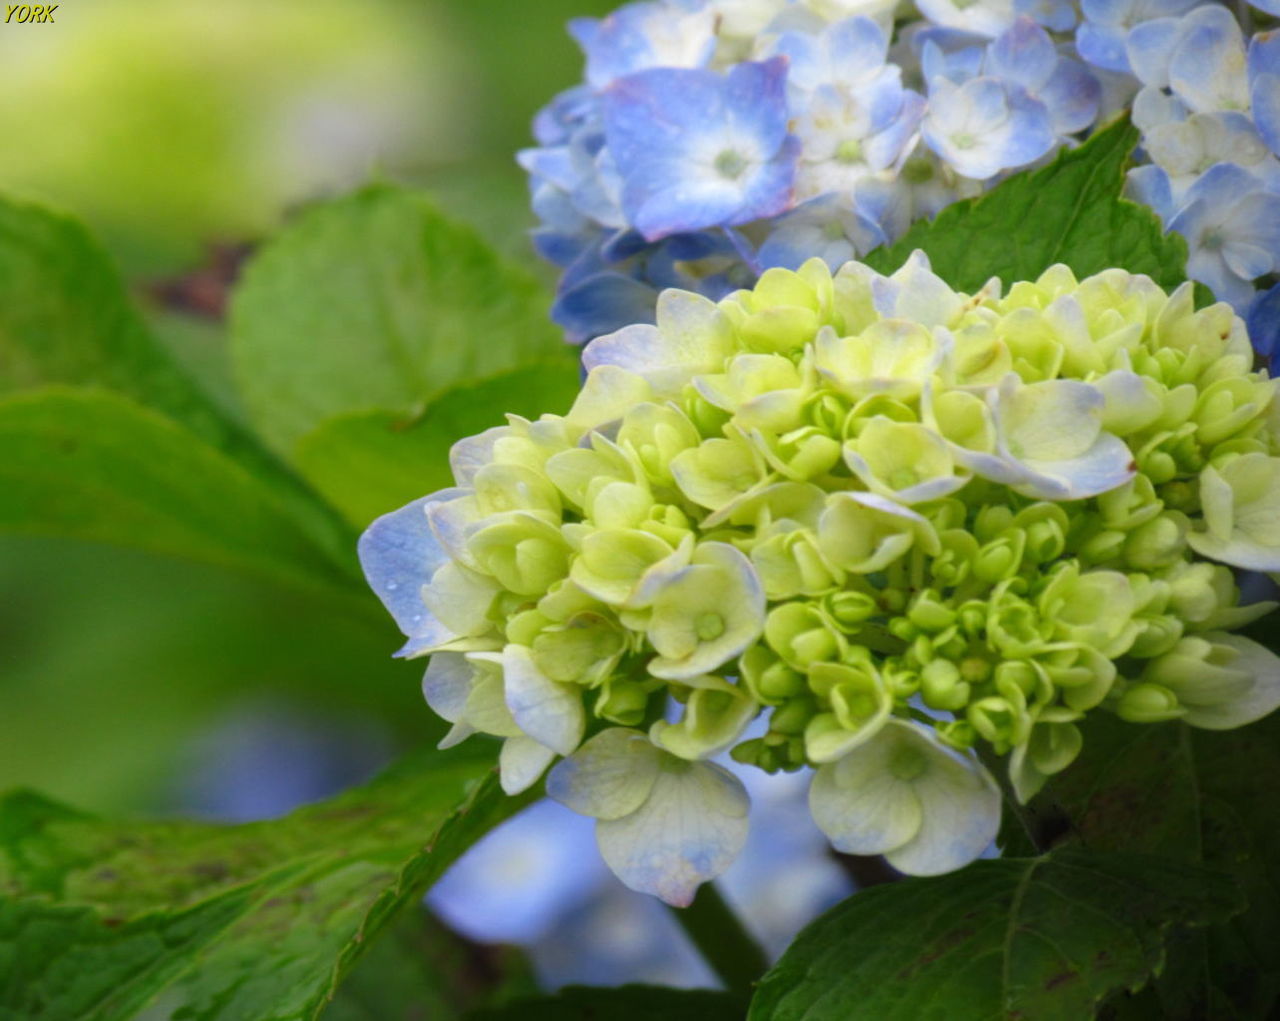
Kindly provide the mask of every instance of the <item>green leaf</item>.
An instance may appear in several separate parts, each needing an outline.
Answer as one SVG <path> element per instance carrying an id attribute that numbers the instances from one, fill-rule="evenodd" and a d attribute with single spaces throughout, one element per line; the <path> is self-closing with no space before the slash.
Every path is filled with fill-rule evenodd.
<path id="1" fill-rule="evenodd" d="M 516 1001 L 504 1007 L 473 1012 L 467 1016 L 467 1021 L 613 1021 L 740 1021 L 743 1015 L 743 1004 L 730 994 L 703 990 L 684 990 L 636 985 L 615 988 L 565 987 L 554 996 Z"/>
<path id="2" fill-rule="evenodd" d="M 234 827 L 185 822 L 131 823 L 102 821 L 21 792 L 0 803 L 0 905 L 18 919 L 40 918 L 39 908 L 55 912 L 48 945 L 70 935 L 56 965 L 60 976 L 93 972 L 97 989 L 137 987 L 130 1004 L 164 991 L 182 1021 L 289 1021 L 316 1018 L 364 947 L 401 907 L 415 900 L 469 844 L 528 800 L 505 798 L 492 775 L 492 749 L 481 744 L 474 749 L 420 753 L 367 785 L 277 820 Z M 86 1014 L 86 991 L 19 966 L 27 950 L 0 938 L 0 1010 L 51 1021 L 120 1021 L 131 1016 L 103 1002 Z M 28 944 L 34 930 L 28 926 L 1 929 Z M 171 942 L 157 934 L 176 932 Z"/>
<path id="3" fill-rule="evenodd" d="M 950 205 L 931 221 L 918 221 L 896 244 L 870 252 L 864 262 L 884 274 L 899 268 L 914 249 L 924 249 L 936 273 L 960 291 L 976 291 L 994 274 L 1008 286 L 1019 280 L 1033 280 L 1052 264 L 1066 263 L 1080 278 L 1114 267 L 1148 275 L 1168 291 L 1185 280 L 1186 244 L 1178 234 L 1165 234 L 1159 219 L 1150 209 L 1121 198 L 1125 172 L 1139 133 L 1123 118 L 1072 150 L 1063 150 L 1047 168 L 1017 173 L 985 195 Z"/>
<path id="4" fill-rule="evenodd" d="M 315 487 L 355 525 L 361 528 L 378 516 L 432 491 L 454 485 L 447 454 L 454 441 L 503 423 L 503 412 L 534 418 L 545 412 L 565 412 L 571 404 L 580 385 L 575 359 L 526 366 L 471 385 L 460 385 L 430 403 L 420 415 L 412 419 L 390 412 L 357 412 L 328 420 L 297 442 L 296 465 Z"/>
<path id="5" fill-rule="evenodd" d="M 565 353 L 563 341 L 547 317 L 548 297 L 530 276 L 503 262 L 471 229 L 449 222 L 422 195 L 387 185 L 373 185 L 345 198 L 309 210 L 252 261 L 232 301 L 232 351 L 236 372 L 249 414 L 273 448 L 292 459 L 297 441 L 336 415 L 379 410 L 411 417 L 449 389 Z"/>
<path id="6" fill-rule="evenodd" d="M 53 383 L 88 384 L 110 388 L 168 415 L 217 446 L 240 446 L 245 442 L 153 338 L 130 303 L 122 283 L 108 256 L 77 220 L 46 208 L 0 199 L 0 394 Z"/>
<path id="7" fill-rule="evenodd" d="M 1163 1016 L 1189 1019 L 1212 1016 L 1208 1009 L 1216 997 L 1226 995 L 1245 1017 L 1270 1017 L 1280 1003 L 1280 916 L 1280 814 L 1276 810 L 1275 777 L 1280 776 L 1280 714 L 1224 733 L 1200 730 L 1176 723 L 1137 726 L 1104 716 L 1091 722 L 1081 757 L 1028 806 L 1036 816 L 1089 850 L 1155 852 L 1232 874 L 1248 901 L 1248 910 L 1184 943 L 1160 989 Z"/>
<path id="8" fill-rule="evenodd" d="M 153 336 L 135 310 L 109 257 L 76 220 L 36 205 L 17 203 L 0 198 L 0 397 L 56 383 L 110 389 L 172 419 L 213 448 L 223 451 L 275 492 L 277 501 L 309 535 L 339 563 L 349 559 L 350 535 L 246 430 L 221 411 L 219 403 L 193 382 L 166 347 Z"/>
<path id="9" fill-rule="evenodd" d="M 445 1021 L 460 1018 L 469 1008 L 510 999 L 512 995 L 536 995 L 537 984 L 525 956 L 515 947 L 475 945 L 449 931 L 419 904 L 410 904 L 377 940 L 339 987 L 337 994 L 322 1015 L 324 1021 L 411 1021 L 418 1018 Z"/>
<path id="10" fill-rule="evenodd" d="M 234 461 L 171 420 L 111 392 L 63 387 L 50 387 L 14 394 L 0 401 L 0 530 L 112 542 L 247 571 L 285 583 L 345 591 L 349 576 L 303 532 L 273 490 Z"/>
<path id="11" fill-rule="evenodd" d="M 913 1021 L 930 1016 L 955 1021 L 1072 1021 L 1091 1017 L 1097 1004 L 1112 990 L 1141 986 L 1162 963 L 1165 930 L 1171 926 L 1202 925 L 1240 910 L 1234 883 L 1216 873 L 1155 857 L 1066 851 L 1035 859 L 982 860 L 949 875 L 876 886 L 851 897 L 804 930 L 760 985 L 749 1015 L 751 1021 Z"/>

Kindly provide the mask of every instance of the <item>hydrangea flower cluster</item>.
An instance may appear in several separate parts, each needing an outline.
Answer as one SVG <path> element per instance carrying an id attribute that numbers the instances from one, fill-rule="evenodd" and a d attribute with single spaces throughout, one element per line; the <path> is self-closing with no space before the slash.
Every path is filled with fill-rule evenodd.
<path id="1" fill-rule="evenodd" d="M 1260 32 L 1247 42 L 1234 15 L 1225 7 L 1213 3 L 1181 13 L 1181 1 L 1173 9 L 1135 12 L 1127 31 L 1115 34 L 1117 60 L 1123 60 L 1142 86 L 1133 102 L 1133 120 L 1142 132 L 1142 148 L 1151 162 L 1130 171 L 1130 195 L 1154 208 L 1168 228 L 1185 236 L 1189 246 L 1188 276 L 1209 286 L 1217 298 L 1231 303 L 1244 313 L 1255 300 L 1254 280 L 1280 272 L 1280 82 L 1280 32 Z"/>
<path id="2" fill-rule="evenodd" d="M 770 771 L 812 768 L 810 812 L 838 850 L 882 855 L 907 874 L 940 874 L 978 857 L 997 833 L 1002 795 L 987 765 L 998 764 L 1022 801 L 1079 754 L 1091 712 L 1108 711 L 1137 724 L 1179 719 L 1196 726 L 1229 729 L 1280 706 L 1280 658 L 1232 632 L 1275 606 L 1242 606 L 1231 567 L 1280 571 L 1280 420 L 1273 381 L 1253 369 L 1245 326 L 1226 303 L 1196 311 L 1189 283 L 1168 296 L 1148 278 L 1113 269 L 1080 282 L 1063 265 L 1003 292 L 997 279 L 972 296 L 953 292 L 918 253 L 889 278 L 850 262 L 833 275 L 822 259 L 764 273 L 757 285 L 715 302 L 693 292 L 664 291 L 654 325 L 630 325 L 587 346 L 585 384 L 568 415 L 518 419 L 456 444 L 451 457 L 456 484 L 375 521 L 360 541 L 366 576 L 410 638 L 401 655 L 432 654 L 423 685 L 428 704 L 453 725 L 446 746 L 477 732 L 501 738 L 501 782 L 509 793 L 528 789 L 559 756 L 546 781 L 550 796 L 595 819 L 602 856 L 627 885 L 680 905 L 735 857 L 747 834 L 744 785 L 714 758 L 723 754 Z"/>
<path id="3" fill-rule="evenodd" d="M 822 257 L 832 269 L 902 235 L 912 222 L 992 185 L 1014 170 L 1039 164 L 1132 101 L 1150 164 L 1133 175 L 1132 191 L 1191 243 L 1190 274 L 1244 314 L 1255 280 L 1280 269 L 1280 37 L 1262 31 L 1247 44 L 1235 16 L 1218 2 L 1196 7 L 1192 0 L 917 0 L 918 18 L 902 21 L 899 0 L 648 0 L 626 5 L 604 19 L 578 19 L 569 26 L 586 55 L 585 83 L 558 95 L 534 122 L 538 146 L 520 153 L 541 225 L 533 234 L 538 252 L 564 270 L 553 316 L 579 342 L 635 322 L 652 322 L 658 291 L 675 286 L 718 299 L 774 267 L 795 269 L 812 256 Z M 1274 0 L 1260 0 L 1259 8 L 1276 13 Z"/>

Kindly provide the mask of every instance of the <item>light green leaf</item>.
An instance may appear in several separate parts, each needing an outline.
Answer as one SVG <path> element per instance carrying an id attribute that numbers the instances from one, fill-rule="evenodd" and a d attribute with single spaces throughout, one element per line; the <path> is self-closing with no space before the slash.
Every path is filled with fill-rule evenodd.
<path id="1" fill-rule="evenodd" d="M 53 386 L 0 398 L 0 530 L 112 542 L 247 571 L 285 583 L 332 589 L 346 587 L 350 576 L 307 537 L 272 489 L 231 459 L 164 416 L 109 392 Z"/>
<path id="2" fill-rule="evenodd" d="M 950 205 L 931 221 L 918 221 L 896 244 L 872 252 L 863 261 L 883 274 L 898 269 L 914 249 L 924 249 L 936 273 L 958 290 L 975 292 L 993 275 L 999 276 L 1006 286 L 1020 280 L 1034 280 L 1051 265 L 1065 262 L 1080 278 L 1114 267 L 1148 275 L 1168 291 L 1185 280 L 1186 244 L 1180 236 L 1166 233 L 1152 210 L 1121 198 L 1126 167 L 1139 134 L 1125 118 L 1102 130 L 1077 149 L 1063 150 L 1047 168 L 1017 173 L 981 197 Z"/>
<path id="3" fill-rule="evenodd" d="M 1166 928 L 1218 921 L 1241 909 L 1234 883 L 1216 873 L 1155 857 L 1065 851 L 1034 859 L 982 860 L 949 875 L 877 886 L 858 893 L 806 928 L 762 981 L 749 1012 L 750 1021 L 910 1021 L 932 1016 L 957 1021 L 1063 1021 L 1093 1017 L 1095 1007 L 1112 991 L 1140 986 L 1162 965 Z"/>
<path id="4" fill-rule="evenodd" d="M 474 1012 L 467 1016 L 467 1021 L 595 1021 L 599 1019 L 611 1021 L 739 1021 L 743 1015 L 743 1004 L 730 994 L 705 990 L 687 990 L 635 985 L 614 988 L 566 987 L 554 996 L 516 1001 L 504 1007 Z"/>
<path id="5" fill-rule="evenodd" d="M 471 385 L 459 385 L 432 402 L 415 419 L 384 411 L 350 413 L 329 419 L 297 442 L 296 465 L 318 490 L 355 525 L 362 528 L 379 515 L 428 493 L 454 484 L 449 464 L 449 449 L 456 440 L 504 423 L 504 412 L 536 418 L 543 412 L 566 412 L 580 387 L 576 362 L 568 356 L 562 361 L 532 364 Z"/>
<path id="6" fill-rule="evenodd" d="M 422 195 L 387 185 L 374 185 L 305 213 L 251 263 L 232 303 L 232 351 L 238 380 L 250 416 L 276 451 L 291 459 L 297 441 L 335 415 L 380 410 L 410 417 L 456 385 L 472 383 L 532 362 L 565 354 L 562 339 L 547 317 L 549 298 L 530 276 L 503 262 L 471 229 L 447 221 Z"/>
<path id="7" fill-rule="evenodd" d="M 247 432 L 221 409 L 232 397 L 223 391 L 214 399 L 195 383 L 168 349 L 154 337 L 137 314 L 110 259 L 78 221 L 36 205 L 17 203 L 0 198 L 0 396 L 52 384 L 95 386 L 114 391 L 164 415 L 236 461 L 276 494 L 276 499 L 315 542 L 341 561 L 352 541 L 338 522 Z"/>
<path id="8" fill-rule="evenodd" d="M 316 1018 L 360 953 L 400 907 L 416 899 L 469 844 L 524 803 L 502 795 L 492 774 L 492 748 L 420 753 L 361 788 L 300 810 L 283 819 L 234 827 L 184 822 L 104 822 L 21 792 L 0 803 L 0 916 L 39 921 L 41 910 L 53 916 L 48 939 L 68 942 L 56 961 L 57 975 L 94 972 L 94 989 L 130 989 L 131 1006 L 163 991 L 183 1021 L 289 1021 Z M 47 980 L 50 970 L 19 967 L 37 930 L 0 924 L 0 1017 L 39 1017 L 48 1021 L 124 1021 L 134 1014 L 102 1003 L 86 1014 L 87 992 L 78 984 Z M 22 939 L 22 949 L 2 936 Z"/>
<path id="9" fill-rule="evenodd" d="M 248 439 L 237 433 L 148 331 L 128 299 L 124 286 L 107 255 L 77 220 L 43 207 L 0 199 L 0 393 L 58 383 L 95 385 L 113 389 L 174 418 L 216 446 L 243 447 Z"/>

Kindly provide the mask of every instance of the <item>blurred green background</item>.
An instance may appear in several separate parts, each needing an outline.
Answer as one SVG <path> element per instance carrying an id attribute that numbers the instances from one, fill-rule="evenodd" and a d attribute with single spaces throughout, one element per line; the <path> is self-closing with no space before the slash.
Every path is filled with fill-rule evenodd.
<path id="1" fill-rule="evenodd" d="M 63 0 L 53 25 L 0 25 L 0 192 L 49 202 L 82 218 L 110 249 L 163 338 L 210 392 L 229 402 L 219 304 L 239 251 L 275 230 L 297 207 L 378 177 L 431 190 L 452 215 L 469 220 L 506 253 L 532 267 L 524 180 L 512 157 L 529 139 L 529 121 L 539 105 L 580 77 L 581 57 L 563 29 L 566 18 L 608 10 L 604 0 L 540 0 L 536 5 L 484 0 L 117 0 Z M 238 720 L 301 720 L 317 748 L 336 732 L 351 770 L 368 769 L 405 744 L 428 740 L 437 729 L 417 690 L 421 666 L 389 659 L 400 638 L 389 620 L 344 617 L 330 605 L 219 571 L 120 549 L 59 541 L 4 537 L 0 539 L 0 787 L 28 785 L 87 809 L 114 812 L 208 807 L 191 780 L 220 756 L 235 755 Z"/>

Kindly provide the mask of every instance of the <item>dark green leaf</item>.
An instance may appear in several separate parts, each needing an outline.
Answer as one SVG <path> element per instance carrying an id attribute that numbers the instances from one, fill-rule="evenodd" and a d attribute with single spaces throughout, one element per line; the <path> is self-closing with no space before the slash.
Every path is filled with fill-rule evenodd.
<path id="1" fill-rule="evenodd" d="M 330 419 L 298 442 L 295 462 L 315 487 L 357 526 L 367 525 L 373 518 L 432 491 L 454 485 L 447 454 L 454 441 L 503 423 L 503 412 L 536 418 L 544 412 L 566 412 L 579 387 L 576 359 L 568 356 L 562 361 L 524 367 L 472 385 L 459 386 L 430 403 L 422 414 L 410 420 L 389 412 L 354 413 Z"/>
<path id="2" fill-rule="evenodd" d="M 537 992 L 537 986 L 526 958 L 515 947 L 475 945 L 455 935 L 428 914 L 422 906 L 411 903 L 377 940 L 340 986 L 334 999 L 323 1013 L 323 1021 L 448 1021 L 459 1018 L 470 1008 Z"/>
<path id="3" fill-rule="evenodd" d="M 894 245 L 871 252 L 864 261 L 884 274 L 898 268 L 915 249 L 924 249 L 938 275 L 960 290 L 974 292 L 995 274 L 1008 286 L 1019 280 L 1034 280 L 1051 265 L 1065 262 L 1080 278 L 1114 267 L 1148 275 L 1168 291 L 1185 280 L 1186 244 L 1179 235 L 1165 233 L 1157 216 L 1149 209 L 1121 198 L 1125 170 L 1139 133 L 1125 119 L 1102 130 L 1077 149 L 1062 151 L 1048 167 L 1016 174 L 981 197 L 950 205 L 931 221 L 919 221 Z"/>
<path id="4" fill-rule="evenodd" d="M 1280 872 L 1280 812 L 1276 811 L 1275 778 L 1280 775 L 1280 714 L 1245 727 L 1225 732 L 1204 731 L 1173 723 L 1139 727 L 1106 717 L 1091 722 L 1081 758 L 1052 782 L 1030 807 L 1042 818 L 1061 817 L 1068 825 L 1067 838 L 1091 849 L 1152 852 L 1202 864 L 1233 874 L 1249 902 L 1248 910 L 1181 946 L 1168 980 L 1161 982 L 1165 1016 L 1191 1019 L 1209 1016 L 1207 1004 L 1224 992 L 1245 1017 L 1268 1018 L 1280 1003 L 1280 891 L 1275 878 Z"/>
<path id="5" fill-rule="evenodd" d="M 201 1021 L 285 1021 L 316 1018 L 363 948 L 402 906 L 416 899 L 463 849 L 523 803 L 502 794 L 491 774 L 492 749 L 484 745 L 445 753 L 423 752 L 367 785 L 279 820 L 234 827 L 194 823 L 124 823 L 100 821 L 24 793 L 0 801 L 0 902 L 19 919 L 37 913 L 33 905 L 59 910 L 58 924 L 71 934 L 103 929 L 122 938 L 74 939 L 58 960 L 59 975 L 94 970 L 103 988 L 137 982 L 137 996 L 155 995 L 184 973 L 167 995 L 176 1007 L 173 1018 Z M 81 1021 L 85 993 L 16 966 L 25 950 L 0 940 L 0 1008 L 51 1021 Z M 156 947 L 155 932 L 174 930 L 172 953 Z M 227 918 L 213 907 L 235 893 L 235 908 Z M 96 1015 L 120 1021 L 131 1014 Z"/>
<path id="6" fill-rule="evenodd" d="M 411 417 L 448 390 L 563 352 L 562 339 L 547 317 L 548 298 L 531 277 L 500 260 L 471 229 L 447 221 L 423 196 L 387 185 L 373 185 L 341 200 L 311 209 L 252 261 L 232 304 L 232 350 L 238 381 L 251 417 L 277 451 L 292 459 L 297 441 L 335 415 L 380 410 Z"/>
<path id="7" fill-rule="evenodd" d="M 248 571 L 279 581 L 331 589 L 347 585 L 348 575 L 301 530 L 273 490 L 234 461 L 167 418 L 108 391 L 49 387 L 0 398 L 0 529 L 20 533 L 65 536 L 118 543 Z"/>
<path id="8" fill-rule="evenodd" d="M 635 985 L 614 988 L 566 987 L 555 996 L 516 1001 L 503 1008 L 473 1012 L 467 1016 L 467 1021 L 739 1021 L 743 1016 L 743 1004 L 729 994 L 703 990 L 681 990 Z"/>
<path id="9" fill-rule="evenodd" d="M 1219 874 L 1158 857 L 1066 851 L 1041 858 L 984 860 L 949 875 L 882 885 L 858 893 L 808 927 L 763 980 L 750 1010 L 751 1021 L 914 1021 L 933 1017 L 950 1021 L 1074 1021 L 1091 1017 L 1098 1003 L 1112 990 L 1141 986 L 1163 962 L 1165 930 L 1172 926 L 1202 925 L 1240 910 L 1235 885 Z"/>

